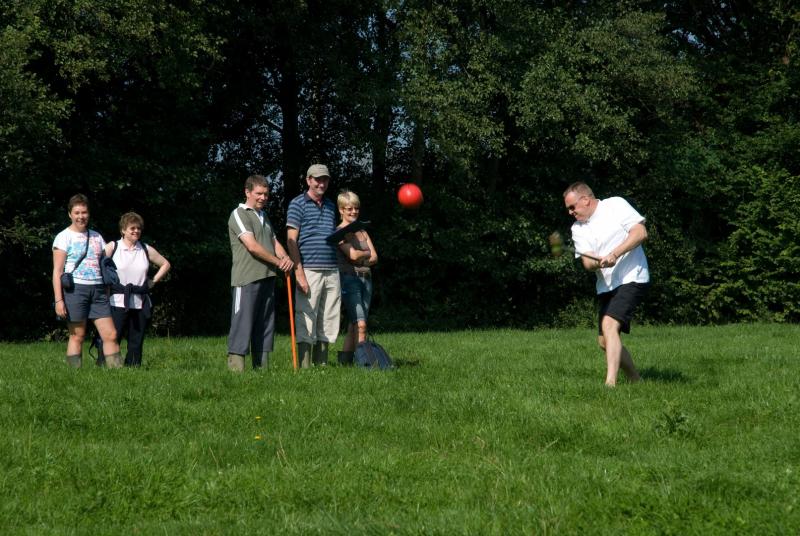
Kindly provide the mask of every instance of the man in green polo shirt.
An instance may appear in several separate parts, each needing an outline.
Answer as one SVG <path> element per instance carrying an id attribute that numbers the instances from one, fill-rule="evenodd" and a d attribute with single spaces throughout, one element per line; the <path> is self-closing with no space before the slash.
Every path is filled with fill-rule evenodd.
<path id="1" fill-rule="evenodd" d="M 228 369 L 241 373 L 244 369 L 244 356 L 251 350 L 253 368 L 269 365 L 269 354 L 273 348 L 275 319 L 275 283 L 276 269 L 286 272 L 292 271 L 294 265 L 283 246 L 278 241 L 265 211 L 269 190 L 267 180 L 262 175 L 251 175 L 245 182 L 245 202 L 232 211 L 228 224 L 232 255 L 231 287 L 232 291 L 231 325 L 228 340 Z"/>

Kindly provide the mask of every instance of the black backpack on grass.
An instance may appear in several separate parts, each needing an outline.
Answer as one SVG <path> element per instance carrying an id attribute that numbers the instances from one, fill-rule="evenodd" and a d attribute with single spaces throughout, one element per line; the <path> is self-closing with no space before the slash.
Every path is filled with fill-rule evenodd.
<path id="1" fill-rule="evenodd" d="M 354 365 L 362 367 L 372 369 L 388 370 L 393 367 L 391 358 L 383 347 L 371 340 L 367 340 L 357 344 L 354 354 Z"/>

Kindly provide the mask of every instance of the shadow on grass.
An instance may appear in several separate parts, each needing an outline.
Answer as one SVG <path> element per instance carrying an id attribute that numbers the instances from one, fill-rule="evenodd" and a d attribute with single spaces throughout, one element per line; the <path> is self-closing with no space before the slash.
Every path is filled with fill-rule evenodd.
<path id="1" fill-rule="evenodd" d="M 654 367 L 647 367 L 640 370 L 640 375 L 643 380 L 670 383 L 689 383 L 689 379 L 681 371 L 673 369 L 661 369 Z"/>
<path id="2" fill-rule="evenodd" d="M 420 365 L 420 360 L 418 359 L 397 358 L 392 360 L 393 366 L 396 368 L 411 367 L 415 367 Z"/>

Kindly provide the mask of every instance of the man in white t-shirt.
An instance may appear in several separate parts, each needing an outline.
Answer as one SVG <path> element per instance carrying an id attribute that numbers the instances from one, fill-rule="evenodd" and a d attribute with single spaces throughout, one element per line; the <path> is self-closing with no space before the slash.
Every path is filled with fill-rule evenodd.
<path id="1" fill-rule="evenodd" d="M 569 214 L 576 219 L 571 229 L 577 258 L 581 258 L 584 268 L 595 273 L 597 278 L 596 286 L 599 302 L 599 332 L 598 343 L 605 352 L 607 363 L 606 386 L 615 387 L 620 367 L 630 382 L 640 381 L 640 377 L 629 352 L 622 344 L 620 333 L 629 333 L 631 320 L 636 307 L 642 300 L 648 289 L 650 280 L 647 260 L 641 245 L 648 237 L 644 223 L 645 219 L 627 201 L 620 197 L 597 200 L 588 185 L 582 182 L 575 182 L 564 191 L 564 201 Z"/>

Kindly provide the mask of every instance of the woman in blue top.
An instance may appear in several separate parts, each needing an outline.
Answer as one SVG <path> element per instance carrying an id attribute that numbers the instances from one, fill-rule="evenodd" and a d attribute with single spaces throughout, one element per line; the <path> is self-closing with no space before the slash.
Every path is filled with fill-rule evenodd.
<path id="1" fill-rule="evenodd" d="M 68 204 L 68 214 L 72 224 L 58 234 L 53 243 L 53 267 L 52 280 L 55 312 L 58 317 L 67 321 L 69 336 L 66 355 L 67 364 L 76 368 L 82 366 L 82 346 L 87 330 L 87 320 L 93 321 L 103 342 L 103 350 L 109 368 L 120 368 L 122 363 L 107 292 L 102 279 L 100 263 L 105 243 L 100 233 L 88 229 L 89 215 L 89 201 L 82 193 L 71 197 Z"/>

